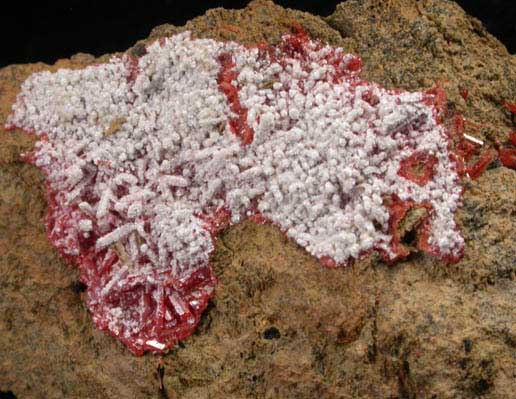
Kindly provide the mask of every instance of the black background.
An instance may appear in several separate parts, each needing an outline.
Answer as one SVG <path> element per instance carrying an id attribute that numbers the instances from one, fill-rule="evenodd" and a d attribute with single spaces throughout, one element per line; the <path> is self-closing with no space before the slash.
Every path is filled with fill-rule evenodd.
<path id="1" fill-rule="evenodd" d="M 249 1 L 225 0 L 212 1 L 180 0 L 142 0 L 138 2 L 117 0 L 94 0 L 42 1 L 30 3 L 11 0 L 5 3 L 0 12 L 0 28 L 3 40 L 0 49 L 0 67 L 13 63 L 23 63 L 40 61 L 51 63 L 60 58 L 69 57 L 78 52 L 84 52 L 96 55 L 125 50 L 138 40 L 147 37 L 151 29 L 160 24 L 167 23 L 182 25 L 191 18 L 203 14 L 207 9 L 219 6 L 227 8 L 243 8 Z M 516 0 L 458 0 L 457 2 L 470 14 L 481 20 L 488 31 L 504 43 L 512 54 L 516 53 Z M 339 1 L 311 0 L 313 1 L 275 0 L 282 6 L 303 10 L 318 15 L 326 16 L 332 13 Z"/>

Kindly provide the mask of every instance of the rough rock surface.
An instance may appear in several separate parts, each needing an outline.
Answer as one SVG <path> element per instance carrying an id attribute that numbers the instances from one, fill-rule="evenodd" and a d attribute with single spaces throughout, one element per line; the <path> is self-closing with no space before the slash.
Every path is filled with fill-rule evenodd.
<path id="1" fill-rule="evenodd" d="M 514 310 L 516 263 L 516 172 L 495 164 L 476 181 L 465 181 L 464 206 L 457 217 L 467 243 L 463 261 L 448 267 L 422 254 L 390 267 L 373 256 L 351 267 L 333 270 L 323 267 L 271 226 L 260 226 L 247 222 L 229 229 L 218 243 L 214 266 L 219 279 L 216 294 L 196 333 L 161 359 L 152 355 L 136 358 L 117 341 L 94 329 L 83 301 L 77 271 L 62 261 L 47 241 L 42 220 L 46 211 L 42 173 L 20 160 L 19 153 L 30 150 L 34 139 L 19 131 L 5 132 L 0 128 L 0 375 L 0 392 L 12 392 L 19 398 L 254 398 L 355 398 L 508 398 L 513 396 L 516 378 L 516 314 Z M 167 25 L 156 28 L 148 39 L 127 50 L 134 55 L 140 54 L 145 43 L 189 28 L 198 36 L 252 43 L 263 41 L 275 42 L 297 22 L 315 37 L 363 56 L 363 77 L 389 87 L 426 90 L 439 80 L 448 94 L 450 117 L 455 110 L 477 124 L 468 131 L 491 146 L 496 138 L 506 143 L 506 133 L 514 127 L 510 114 L 502 106 L 503 99 L 516 100 L 516 58 L 452 1 L 367 0 L 342 3 L 331 17 L 324 19 L 296 11 L 286 10 L 267 1 L 255 1 L 242 11 L 215 9 L 179 28 Z M 2 127 L 21 83 L 31 72 L 83 66 L 107 60 L 82 54 L 53 64 L 13 65 L 0 70 L 0 122 Z M 459 95 L 467 88 L 467 100 Z"/>

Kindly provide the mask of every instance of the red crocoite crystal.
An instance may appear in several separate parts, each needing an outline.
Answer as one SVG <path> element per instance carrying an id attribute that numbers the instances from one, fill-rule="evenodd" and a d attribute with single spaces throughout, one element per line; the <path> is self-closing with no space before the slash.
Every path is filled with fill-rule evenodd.
<path id="1" fill-rule="evenodd" d="M 503 104 L 505 108 L 509 110 L 512 114 L 516 115 L 516 103 L 514 102 L 509 101 L 505 100 Z"/>
<path id="2" fill-rule="evenodd" d="M 500 149 L 499 152 L 499 158 L 503 165 L 509 168 L 516 169 L 516 149 L 509 149 L 505 148 L 507 149 Z"/>
<path id="3" fill-rule="evenodd" d="M 238 94 L 238 87 L 236 84 L 235 80 L 238 74 L 234 69 L 235 68 L 235 64 L 230 53 L 223 53 L 219 55 L 218 60 L 220 64 L 220 70 L 218 78 L 219 89 L 224 93 L 230 106 L 231 110 L 236 116 L 229 119 L 231 129 L 235 135 L 241 139 L 243 144 L 247 145 L 251 143 L 254 136 L 254 132 L 252 128 L 247 125 L 247 118 L 248 110 L 244 107 L 242 107 Z"/>
<path id="4" fill-rule="evenodd" d="M 94 246 L 100 234 L 95 224 L 87 239 L 76 229 L 80 221 L 84 220 L 84 215 L 76 206 L 68 207 L 61 207 L 55 197 L 64 194 L 55 192 L 47 186 L 48 210 L 46 220 L 46 228 L 49 239 L 64 258 L 69 262 L 77 265 L 81 272 L 81 281 L 87 285 L 87 301 L 97 328 L 104 330 L 121 341 L 136 355 L 142 355 L 145 351 L 160 352 L 191 335 L 199 322 L 201 316 L 213 294 L 217 281 L 210 264 L 200 266 L 192 273 L 181 279 L 174 278 L 170 270 L 153 270 L 155 283 L 149 285 L 149 276 L 132 276 L 130 267 L 121 275 L 115 271 L 120 269 L 120 263 L 130 263 L 116 247 L 98 251 Z M 112 309 L 123 308 L 131 317 L 134 331 L 114 328 L 112 324 Z M 227 225 L 227 215 L 221 211 L 213 220 L 208 221 L 208 228 L 217 236 Z M 139 259 L 143 264 L 147 259 Z"/>
<path id="5" fill-rule="evenodd" d="M 421 186 L 423 186 L 429 182 L 433 177 L 435 172 L 435 166 L 438 161 L 436 157 L 427 153 L 421 152 L 416 152 L 411 155 L 400 162 L 400 169 L 398 170 L 398 174 L 415 183 Z"/>
<path id="6" fill-rule="evenodd" d="M 466 168 L 466 172 L 471 179 L 475 179 L 479 177 L 496 157 L 496 152 L 492 150 L 484 150 L 479 156 L 476 162 L 470 166 Z"/>

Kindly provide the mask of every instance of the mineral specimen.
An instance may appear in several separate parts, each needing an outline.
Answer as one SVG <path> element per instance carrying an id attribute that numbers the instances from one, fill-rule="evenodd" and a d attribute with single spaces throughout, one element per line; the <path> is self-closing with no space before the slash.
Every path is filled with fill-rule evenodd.
<path id="1" fill-rule="evenodd" d="M 405 213 L 416 207 L 427 209 L 427 217 L 417 225 L 419 248 L 448 261 L 456 261 L 462 254 L 463 240 L 455 225 L 454 212 L 461 203 L 460 168 L 450 149 L 449 133 L 439 122 L 438 92 L 393 92 L 359 78 L 360 58 L 311 40 L 302 32 L 284 37 L 281 45 L 245 47 L 236 43 L 191 38 L 188 32 L 154 42 L 138 61 L 126 55 L 82 70 L 35 73 L 25 81 L 8 124 L 39 135 L 35 150 L 27 158 L 46 173 L 49 210 L 47 221 L 48 238 L 64 257 L 78 265 L 87 288 L 87 303 L 96 326 L 121 340 L 133 353 L 162 352 L 192 333 L 215 290 L 216 280 L 209 261 L 216 237 L 225 227 L 249 217 L 273 223 L 325 265 L 337 267 L 377 249 L 389 263 L 410 253 L 400 243 L 396 230 Z"/>

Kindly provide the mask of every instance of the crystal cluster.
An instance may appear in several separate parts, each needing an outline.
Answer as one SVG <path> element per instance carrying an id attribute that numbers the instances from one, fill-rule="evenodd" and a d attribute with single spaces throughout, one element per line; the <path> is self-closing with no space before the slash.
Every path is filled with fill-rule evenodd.
<path id="1" fill-rule="evenodd" d="M 79 266 L 82 280 L 88 286 L 87 303 L 96 325 L 123 341 L 136 355 L 148 350 L 160 353 L 192 333 L 217 284 L 209 261 L 216 237 L 225 227 L 249 217 L 276 224 L 283 232 L 327 266 L 340 266 L 375 249 L 389 262 L 407 255 L 394 231 L 402 217 L 413 207 L 427 208 L 427 218 L 419 225 L 420 248 L 448 261 L 460 258 L 464 242 L 454 223 L 454 212 L 460 204 L 462 190 L 445 128 L 438 122 L 438 109 L 432 105 L 434 93 L 390 91 L 359 78 L 360 59 L 309 39 L 305 34 L 287 35 L 277 47 L 245 47 L 236 43 L 192 38 L 188 32 L 154 42 L 138 61 L 126 56 L 114 58 L 108 63 L 75 70 L 35 73 L 24 82 L 8 124 L 38 134 L 39 140 L 29 159 L 46 173 L 49 208 L 47 227 L 49 238 L 62 255 Z"/>

